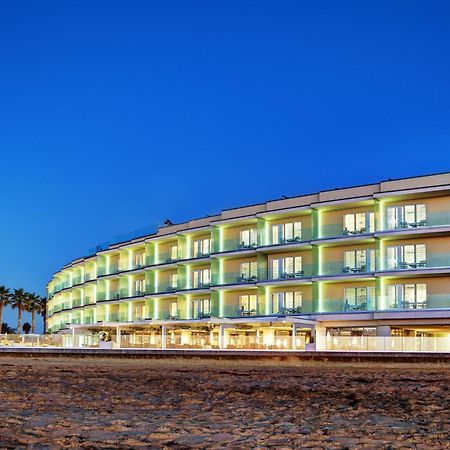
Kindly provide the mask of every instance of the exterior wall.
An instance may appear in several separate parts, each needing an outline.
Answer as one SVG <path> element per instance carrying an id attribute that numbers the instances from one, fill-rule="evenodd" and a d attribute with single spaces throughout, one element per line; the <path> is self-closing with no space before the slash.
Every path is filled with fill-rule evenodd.
<path id="1" fill-rule="evenodd" d="M 117 323 L 165 320 L 170 316 L 170 303 L 177 301 L 177 320 L 192 319 L 192 300 L 211 298 L 211 317 L 242 317 L 239 304 L 239 295 L 255 294 L 258 298 L 256 316 L 272 315 L 272 293 L 302 291 L 301 315 L 320 313 L 342 313 L 345 308 L 344 287 L 372 287 L 376 297 L 370 308 L 377 311 L 388 309 L 385 302 L 386 288 L 392 284 L 425 283 L 427 287 L 426 310 L 450 309 L 450 173 L 410 179 L 389 181 L 373 185 L 334 190 L 225 211 L 218 215 L 162 228 L 152 235 L 115 245 L 87 258 L 79 258 L 56 273 L 48 285 L 48 327 L 51 332 L 67 329 L 70 324 L 91 325 L 101 322 Z M 403 230 L 385 231 L 386 207 L 425 203 L 427 214 L 426 226 Z M 386 247 L 409 244 L 426 244 L 427 266 L 398 270 L 386 270 Z M 343 272 L 345 251 L 376 249 L 376 268 L 369 273 Z M 343 233 L 343 214 L 374 211 L 376 218 L 376 229 L 371 233 L 350 236 Z M 303 274 L 276 280 L 271 279 L 270 268 L 273 260 L 290 256 L 302 256 Z M 271 243 L 271 226 L 294 221 L 302 222 L 302 242 Z M 193 240 L 212 238 L 211 254 L 193 260 Z M 193 288 L 193 271 L 211 268 L 211 287 Z M 239 248 L 240 230 L 257 229 L 257 248 Z M 257 261 L 257 280 L 238 280 L 242 262 Z M 168 287 L 171 273 L 179 276 L 176 290 Z M 177 260 L 170 260 L 171 245 L 178 245 Z M 135 283 L 145 280 L 143 292 L 135 290 Z M 134 255 L 141 255 L 142 263 L 136 264 Z"/>

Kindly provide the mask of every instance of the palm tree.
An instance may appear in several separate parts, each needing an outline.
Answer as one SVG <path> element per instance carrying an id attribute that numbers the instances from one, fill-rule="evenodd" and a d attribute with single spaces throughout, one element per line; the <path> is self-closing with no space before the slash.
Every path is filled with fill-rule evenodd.
<path id="1" fill-rule="evenodd" d="M 40 308 L 40 304 L 41 298 L 40 296 L 34 293 L 27 293 L 26 296 L 26 302 L 25 309 L 26 311 L 31 313 L 31 317 L 32 321 L 31 326 L 31 331 L 33 335 L 35 332 L 35 316 L 36 312 L 39 312 Z"/>
<path id="2" fill-rule="evenodd" d="M 18 310 L 17 332 L 20 334 L 21 332 L 21 325 L 22 313 L 26 308 L 27 302 L 27 298 L 28 294 L 22 289 L 14 289 L 11 299 L 11 307 Z"/>
<path id="3" fill-rule="evenodd" d="M 0 326 L 3 322 L 2 318 L 3 312 L 3 307 L 4 307 L 10 304 L 11 300 L 11 293 L 9 289 L 4 286 L 0 286 Z"/>
<path id="4" fill-rule="evenodd" d="M 36 311 L 42 316 L 44 324 L 43 331 L 45 334 L 46 330 L 46 311 L 47 301 L 46 297 L 39 297 L 39 299 Z"/>

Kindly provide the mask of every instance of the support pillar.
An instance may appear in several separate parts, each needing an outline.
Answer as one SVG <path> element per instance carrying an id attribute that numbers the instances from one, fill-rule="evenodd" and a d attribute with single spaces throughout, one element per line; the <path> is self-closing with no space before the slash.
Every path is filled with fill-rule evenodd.
<path id="1" fill-rule="evenodd" d="M 116 342 L 117 348 L 120 348 L 121 346 L 121 331 L 118 325 L 116 328 Z"/>
<path id="2" fill-rule="evenodd" d="M 376 332 L 377 336 L 376 342 L 377 340 L 376 349 L 379 351 L 385 351 L 389 348 L 391 332 L 391 327 L 389 326 L 377 326 Z"/>
<path id="3" fill-rule="evenodd" d="M 166 350 L 167 348 L 167 327 L 166 325 L 162 325 L 161 328 L 161 346 L 162 350 Z"/>
<path id="4" fill-rule="evenodd" d="M 318 326 L 317 326 L 311 331 L 314 331 L 314 336 L 315 350 L 318 351 L 325 351 L 326 349 L 326 327 Z"/>
<path id="5" fill-rule="evenodd" d="M 225 348 L 225 328 L 224 324 L 220 324 L 219 327 L 219 349 L 222 350 Z"/>
<path id="6" fill-rule="evenodd" d="M 292 325 L 292 350 L 297 350 L 296 336 L 297 332 L 297 325 L 298 324 L 294 323 Z"/>

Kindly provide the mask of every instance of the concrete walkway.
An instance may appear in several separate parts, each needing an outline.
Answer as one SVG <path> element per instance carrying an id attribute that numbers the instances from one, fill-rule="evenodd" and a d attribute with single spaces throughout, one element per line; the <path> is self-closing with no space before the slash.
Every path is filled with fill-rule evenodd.
<path id="1" fill-rule="evenodd" d="M 439 363 L 450 364 L 450 353 L 400 352 L 379 352 L 323 351 L 306 352 L 302 351 L 272 351 L 250 350 L 214 350 L 170 349 L 166 350 L 152 349 L 114 349 L 108 350 L 93 348 L 74 349 L 50 347 L 41 348 L 35 347 L 0 347 L 0 357 L 29 357 L 34 358 L 38 357 L 103 358 L 157 359 L 172 358 L 184 358 L 230 360 L 234 359 L 257 360 L 268 360 L 281 361 L 286 360 L 362 362 L 376 361 L 381 362 L 422 363 Z"/>

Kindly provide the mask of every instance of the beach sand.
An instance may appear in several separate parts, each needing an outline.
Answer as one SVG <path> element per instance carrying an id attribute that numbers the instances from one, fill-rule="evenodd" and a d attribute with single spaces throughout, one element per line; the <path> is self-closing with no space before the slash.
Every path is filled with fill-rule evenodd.
<path id="1" fill-rule="evenodd" d="M 437 365 L 353 364 L 344 363 L 187 360 L 135 360 L 117 359 L 23 358 L 1 357 L 0 365 L 0 448 L 22 448 L 45 449 L 62 448 L 105 449 L 164 448 L 177 449 L 200 448 L 266 448 L 383 449 L 412 448 L 417 449 L 450 448 L 450 367 Z"/>

